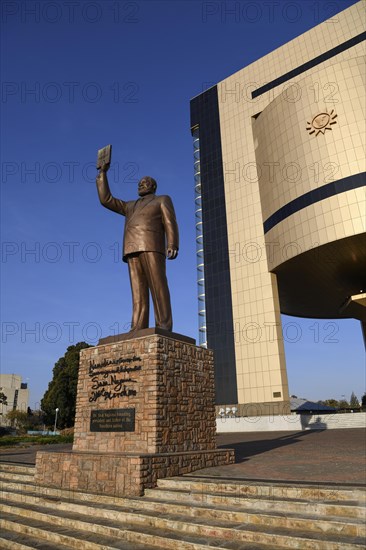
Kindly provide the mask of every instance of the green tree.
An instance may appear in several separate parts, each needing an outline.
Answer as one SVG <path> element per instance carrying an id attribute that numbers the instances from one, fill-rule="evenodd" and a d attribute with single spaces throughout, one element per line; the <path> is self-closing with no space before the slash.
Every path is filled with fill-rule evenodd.
<path id="1" fill-rule="evenodd" d="M 337 409 L 339 408 L 339 403 L 336 399 L 332 398 L 333 399 L 329 399 L 322 401 L 322 404 L 327 405 L 325 406 L 333 407 Z"/>
<path id="2" fill-rule="evenodd" d="M 352 392 L 350 399 L 350 407 L 353 409 L 361 407 L 358 399 L 354 392 Z"/>
<path id="3" fill-rule="evenodd" d="M 361 405 L 362 409 L 366 409 L 366 393 L 364 393 L 363 397 L 362 395 L 362 400 Z"/>
<path id="4" fill-rule="evenodd" d="M 41 401 L 41 408 L 44 413 L 44 423 L 52 427 L 55 420 L 55 409 L 59 409 L 57 424 L 58 429 L 74 426 L 79 362 L 80 350 L 90 347 L 86 342 L 80 342 L 75 345 L 69 346 L 64 356 L 57 361 L 53 369 L 53 377 Z"/>
<path id="5" fill-rule="evenodd" d="M 7 401 L 7 397 L 4 393 L 0 391 L 0 404 L 8 405 Z"/>
<path id="6" fill-rule="evenodd" d="M 27 412 L 21 411 L 14 409 L 13 409 L 6 414 L 6 418 L 11 422 L 12 427 L 14 427 L 21 430 L 24 430 L 28 422 L 28 416 Z"/>
<path id="7" fill-rule="evenodd" d="M 41 430 L 43 427 L 43 412 L 40 410 L 31 410 L 28 406 L 27 417 L 28 415 L 27 423 L 25 427 L 29 430 Z"/>

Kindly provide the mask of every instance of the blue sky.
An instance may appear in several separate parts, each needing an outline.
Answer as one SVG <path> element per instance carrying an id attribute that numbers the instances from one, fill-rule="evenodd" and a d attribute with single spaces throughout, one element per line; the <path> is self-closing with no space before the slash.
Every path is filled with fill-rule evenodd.
<path id="1" fill-rule="evenodd" d="M 193 1 L 114 1 L 3 2 L 2 7 L 2 128 L 1 132 L 2 202 L 2 297 L 1 306 L 2 340 L 1 372 L 21 374 L 31 389 L 31 406 L 36 408 L 51 378 L 54 364 L 68 346 L 84 339 L 94 345 L 99 337 L 126 330 L 132 313 L 127 267 L 120 261 L 123 218 L 100 207 L 94 184 L 96 149 L 113 143 L 113 163 L 109 177 L 113 193 L 120 198 L 135 199 L 137 179 L 148 174 L 158 179 L 158 193 L 172 195 L 182 236 L 179 258 L 168 265 L 175 331 L 198 338 L 197 320 L 192 142 L 189 127 L 189 100 L 206 88 L 330 17 L 336 26 L 336 13 L 356 2 L 348 0 L 310 2 L 306 1 L 207 2 Z M 353 390 L 360 398 L 365 389 L 363 342 L 359 322 L 303 319 L 284 317 L 287 366 L 291 393 L 312 399 L 349 397 Z"/>

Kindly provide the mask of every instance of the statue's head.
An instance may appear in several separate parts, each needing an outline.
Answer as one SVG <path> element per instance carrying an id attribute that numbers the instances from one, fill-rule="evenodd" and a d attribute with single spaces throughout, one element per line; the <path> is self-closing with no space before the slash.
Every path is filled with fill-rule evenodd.
<path id="1" fill-rule="evenodd" d="M 157 187 L 157 183 L 155 179 L 149 176 L 145 176 L 139 181 L 138 186 L 138 193 L 140 197 L 150 194 L 154 194 L 156 191 Z"/>

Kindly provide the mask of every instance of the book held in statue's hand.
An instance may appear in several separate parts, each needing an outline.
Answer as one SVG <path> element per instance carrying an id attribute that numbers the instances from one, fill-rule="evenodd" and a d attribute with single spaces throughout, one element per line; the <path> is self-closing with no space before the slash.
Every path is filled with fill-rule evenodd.
<path id="1" fill-rule="evenodd" d="M 107 146 L 103 148 L 98 150 L 97 161 L 97 169 L 99 169 L 104 165 L 110 165 L 111 161 L 112 145 L 107 145 Z"/>

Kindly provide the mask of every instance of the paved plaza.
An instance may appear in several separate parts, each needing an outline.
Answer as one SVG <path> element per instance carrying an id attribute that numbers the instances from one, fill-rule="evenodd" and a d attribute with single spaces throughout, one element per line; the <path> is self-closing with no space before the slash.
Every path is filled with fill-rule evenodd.
<path id="1" fill-rule="evenodd" d="M 210 475 L 217 475 L 221 477 L 270 480 L 288 480 L 298 482 L 310 482 L 366 485 L 366 430 L 361 428 L 349 429 L 313 430 L 297 432 L 267 432 L 222 434 L 218 436 L 218 445 L 231 447 L 235 449 L 236 463 L 230 466 L 210 469 Z M 200 475 L 208 475 L 203 471 L 199 471 Z"/>
<path id="2" fill-rule="evenodd" d="M 206 469 L 194 473 L 193 475 L 216 477 L 227 479 L 237 479 L 306 482 L 366 485 L 366 430 L 361 428 L 356 429 L 316 430 L 297 432 L 266 432 L 218 434 L 218 447 L 235 448 L 236 464 Z M 37 450 L 71 450 L 70 445 L 34 446 L 19 448 L 0 448 L 0 462 L 34 465 Z"/>

